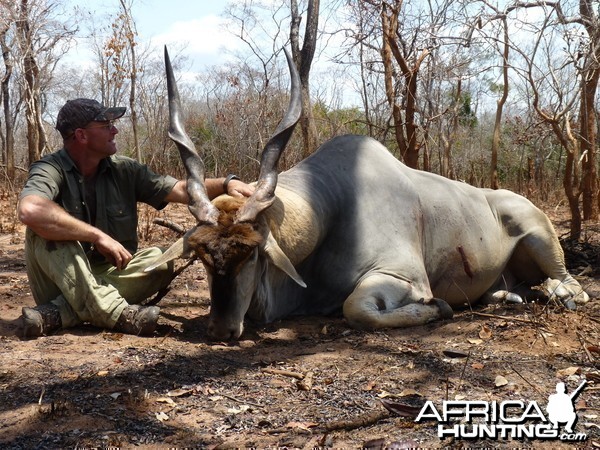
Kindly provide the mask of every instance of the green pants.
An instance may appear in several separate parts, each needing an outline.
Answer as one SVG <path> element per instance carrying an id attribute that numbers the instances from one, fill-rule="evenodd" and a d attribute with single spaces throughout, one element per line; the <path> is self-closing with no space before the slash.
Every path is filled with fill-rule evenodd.
<path id="1" fill-rule="evenodd" d="M 156 247 L 148 248 L 137 252 L 125 269 L 119 271 L 109 263 L 103 263 L 91 265 L 80 243 L 75 241 L 47 241 L 28 229 L 26 233 L 25 253 L 28 278 L 34 299 L 37 305 L 51 302 L 57 306 L 60 312 L 63 327 L 67 328 L 86 322 L 99 327 L 112 328 L 127 305 L 142 302 L 169 284 L 173 270 L 173 263 L 165 264 L 148 273 L 143 272 L 144 268 L 163 251 Z"/>

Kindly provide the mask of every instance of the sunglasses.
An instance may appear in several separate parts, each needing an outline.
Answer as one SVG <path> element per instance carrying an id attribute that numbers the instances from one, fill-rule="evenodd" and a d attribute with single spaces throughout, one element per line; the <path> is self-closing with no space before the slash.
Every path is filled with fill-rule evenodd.
<path id="1" fill-rule="evenodd" d="M 79 129 L 101 129 L 112 130 L 115 125 L 116 120 L 112 120 L 104 121 L 103 119 L 102 123 L 92 125 L 88 125 L 84 127 L 79 127 Z M 69 135 L 64 139 L 69 139 L 75 136 L 75 132 L 74 131 Z"/>
<path id="2" fill-rule="evenodd" d="M 89 125 L 81 128 L 85 129 L 104 128 L 108 130 L 112 129 L 115 125 L 115 121 L 114 120 L 111 120 L 107 121 L 103 121 L 104 123 L 93 125 Z"/>

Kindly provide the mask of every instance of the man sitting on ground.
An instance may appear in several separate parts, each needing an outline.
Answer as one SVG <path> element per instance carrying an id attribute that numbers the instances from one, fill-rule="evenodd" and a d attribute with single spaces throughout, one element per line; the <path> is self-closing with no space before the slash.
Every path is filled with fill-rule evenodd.
<path id="1" fill-rule="evenodd" d="M 137 202 L 144 202 L 159 210 L 171 202 L 188 203 L 186 183 L 169 176 L 160 176 L 133 159 L 117 155 L 115 137 L 118 132 L 114 122 L 125 114 L 125 107 L 107 108 L 94 100 L 82 98 L 68 101 L 58 113 L 56 127 L 63 139 L 63 148 L 32 164 L 27 181 L 19 197 L 18 217 L 27 226 L 25 252 L 28 277 L 37 307 L 22 309 L 23 336 L 36 337 L 84 323 L 125 333 L 140 335 L 153 334 L 160 313 L 158 306 L 139 306 L 141 302 L 169 284 L 173 271 L 172 263 L 146 274 L 141 270 L 158 256 L 162 250 L 156 247 L 138 250 L 137 229 Z M 249 196 L 254 188 L 231 176 L 224 178 L 207 179 L 205 184 L 209 199 L 225 193 L 235 196 Z"/>

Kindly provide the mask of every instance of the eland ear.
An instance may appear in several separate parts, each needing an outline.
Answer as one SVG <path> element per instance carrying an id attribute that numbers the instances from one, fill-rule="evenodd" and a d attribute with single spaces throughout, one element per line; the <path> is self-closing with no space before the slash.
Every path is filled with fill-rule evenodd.
<path id="1" fill-rule="evenodd" d="M 189 236 L 195 231 L 197 227 L 195 227 L 190 230 L 182 237 L 173 244 L 163 253 L 144 269 L 144 272 L 150 272 L 163 264 L 179 258 L 184 258 L 189 257 L 191 250 L 188 243 Z"/>
<path id="2" fill-rule="evenodd" d="M 299 285 L 305 289 L 307 286 L 298 273 L 292 263 L 282 250 L 270 231 L 269 231 L 265 243 L 264 250 L 268 257 L 270 258 L 274 265 L 284 272 Z"/>

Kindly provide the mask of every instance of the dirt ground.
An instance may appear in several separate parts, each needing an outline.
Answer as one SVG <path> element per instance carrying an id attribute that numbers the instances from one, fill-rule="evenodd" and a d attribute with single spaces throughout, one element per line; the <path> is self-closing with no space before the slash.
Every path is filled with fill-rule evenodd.
<path id="1" fill-rule="evenodd" d="M 211 342 L 206 335 L 209 300 L 202 264 L 193 264 L 172 285 L 172 290 L 160 301 L 161 315 L 158 329 L 153 337 L 135 337 L 84 326 L 33 340 L 20 339 L 18 318 L 22 307 L 35 305 L 27 283 L 23 252 L 24 229 L 14 220 L 15 194 L 3 193 L 0 202 L 0 448 L 9 449 L 108 448 L 344 448 L 574 448 L 574 444 L 540 440 L 479 440 L 439 439 L 436 421 L 414 422 L 416 414 L 428 399 L 440 406 L 443 400 L 510 400 L 537 401 L 543 409 L 559 381 L 564 381 L 570 393 L 585 379 L 588 383 L 575 402 L 579 418 L 575 431 L 587 434 L 587 440 L 576 444 L 580 448 L 600 448 L 600 271 L 597 227 L 586 232 L 586 242 L 567 250 L 569 270 L 577 275 L 593 300 L 578 311 L 568 311 L 551 304 L 493 305 L 460 312 L 452 319 L 410 329 L 367 332 L 350 329 L 341 317 L 298 317 L 264 326 L 248 325 L 241 341 L 233 343 Z M 141 222 L 142 246 L 152 243 L 167 244 L 175 239 L 174 232 L 151 223 L 157 215 L 143 211 Z M 159 215 L 186 226 L 191 225 L 184 207 L 173 205 Z M 558 230 L 565 232 L 564 211 L 549 209 Z"/>

